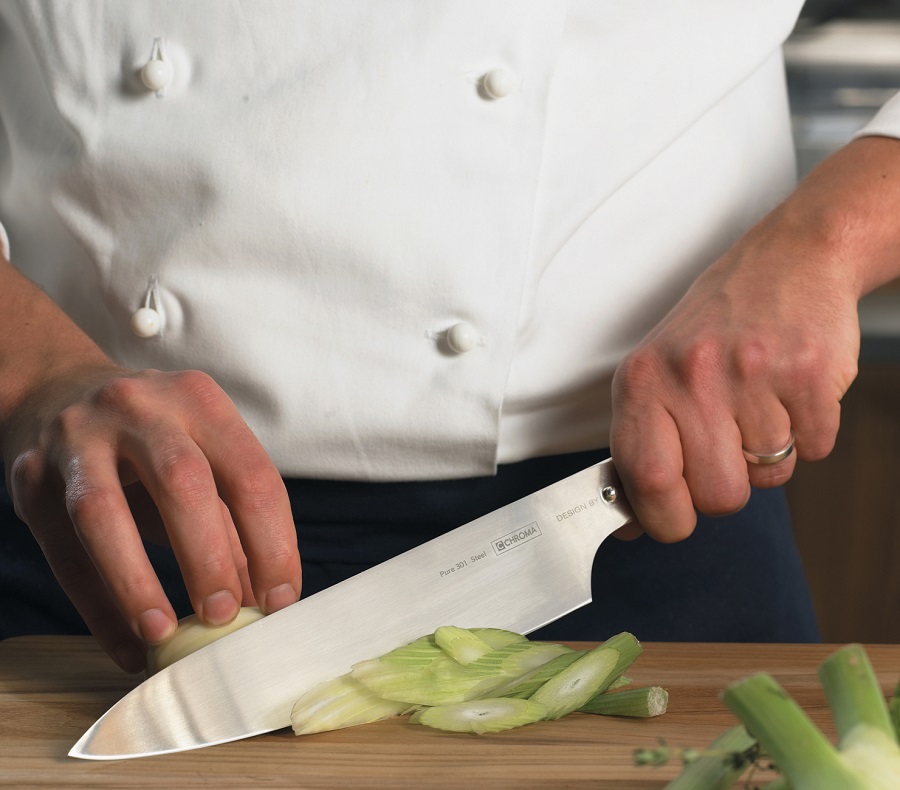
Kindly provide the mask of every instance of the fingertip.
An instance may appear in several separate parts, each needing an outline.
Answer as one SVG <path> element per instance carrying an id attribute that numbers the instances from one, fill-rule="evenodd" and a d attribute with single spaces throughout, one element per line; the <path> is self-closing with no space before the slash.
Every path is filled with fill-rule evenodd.
<path id="1" fill-rule="evenodd" d="M 666 544 L 671 544 L 678 543 L 690 537 L 696 527 L 696 518 L 689 524 L 685 524 L 677 526 L 669 526 L 663 530 L 658 529 L 653 531 L 647 530 L 651 537 L 658 542 Z"/>
<path id="2" fill-rule="evenodd" d="M 124 641 L 115 646 L 111 652 L 111 656 L 121 669 L 130 674 L 138 674 L 146 668 L 146 655 L 145 651 L 132 641 Z"/>
<path id="3" fill-rule="evenodd" d="M 284 583 L 273 588 L 264 595 L 261 608 L 267 615 L 291 605 L 297 601 L 299 596 L 294 587 L 288 583 Z"/>
<path id="4" fill-rule="evenodd" d="M 198 614 L 201 620 L 207 624 L 216 626 L 228 624 L 236 618 L 240 608 L 238 601 L 230 590 L 221 590 L 206 597 Z"/>
<path id="5" fill-rule="evenodd" d="M 160 609 L 154 608 L 144 611 L 138 618 L 137 622 L 139 632 L 144 641 L 152 645 L 164 642 L 174 633 L 177 627 L 175 620 Z"/>
<path id="6" fill-rule="evenodd" d="M 630 528 L 634 526 L 658 542 L 673 543 L 686 539 L 693 532 L 697 521 L 697 515 L 686 480 L 670 466 L 658 465 L 654 469 L 652 464 L 647 463 L 626 482 L 626 473 L 620 470 L 626 495 L 635 514 L 636 524 L 626 526 L 626 537 L 637 537 Z"/>
<path id="7" fill-rule="evenodd" d="M 751 482 L 745 473 L 741 479 L 736 477 L 732 480 L 725 480 L 715 487 L 711 486 L 697 487 L 694 497 L 694 505 L 697 511 L 711 517 L 721 517 L 735 514 L 741 511 L 746 505 L 751 495 Z"/>
<path id="8" fill-rule="evenodd" d="M 648 535 L 658 542 L 668 544 L 680 542 L 689 537 L 695 530 L 697 523 L 697 513 L 693 506 L 678 502 L 672 502 L 669 509 L 665 512 L 655 513 L 642 519 L 638 513 L 638 521 Z"/>
<path id="9" fill-rule="evenodd" d="M 630 523 L 616 530 L 613 534 L 616 538 L 625 541 L 631 541 L 636 539 L 646 533 L 637 523 Z"/>

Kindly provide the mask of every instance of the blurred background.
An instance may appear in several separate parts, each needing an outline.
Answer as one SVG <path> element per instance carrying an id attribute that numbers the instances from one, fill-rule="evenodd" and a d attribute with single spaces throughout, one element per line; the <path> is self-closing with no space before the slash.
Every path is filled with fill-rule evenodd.
<path id="1" fill-rule="evenodd" d="M 801 463 L 787 489 L 800 550 L 804 558 L 824 641 L 834 642 L 900 643 L 900 283 L 898 279 L 865 298 L 860 305 L 862 343 L 859 376 L 842 402 L 842 423 L 835 450 L 828 459 L 814 464 Z M 799 172 L 802 177 L 827 155 L 846 143 L 875 113 L 886 100 L 900 90 L 900 0 L 807 0 L 798 24 L 785 49 Z"/>

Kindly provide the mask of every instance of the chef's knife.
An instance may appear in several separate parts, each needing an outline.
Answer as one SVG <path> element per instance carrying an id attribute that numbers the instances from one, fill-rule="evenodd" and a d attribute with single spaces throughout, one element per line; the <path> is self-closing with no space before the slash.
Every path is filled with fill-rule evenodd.
<path id="1" fill-rule="evenodd" d="M 266 617 L 178 661 L 140 684 L 103 715 L 70 750 L 71 756 L 89 759 L 122 759 L 181 751 L 227 742 L 290 726 L 290 712 L 295 701 L 314 685 L 347 672 L 354 663 L 378 656 L 445 625 L 503 628 L 526 634 L 591 601 L 590 574 L 596 550 L 604 539 L 633 518 L 611 462 L 607 460 L 471 522 L 328 589 Z"/>

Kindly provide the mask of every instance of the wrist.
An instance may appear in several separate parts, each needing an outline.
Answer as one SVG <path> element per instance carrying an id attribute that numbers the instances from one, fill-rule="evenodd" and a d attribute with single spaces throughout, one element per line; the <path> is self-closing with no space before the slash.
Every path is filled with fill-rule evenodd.
<path id="1" fill-rule="evenodd" d="M 0 336 L 0 441 L 4 440 L 14 416 L 39 391 L 49 391 L 60 381 L 73 376 L 100 376 L 118 368 L 74 322 L 39 289 L 5 262 L 0 262 L 0 312 L 3 316 L 3 332 Z"/>
<path id="2" fill-rule="evenodd" d="M 869 292 L 900 275 L 900 224 L 896 219 L 900 214 L 900 140 L 886 137 L 866 137 L 855 140 L 827 159 L 808 175 L 789 199 L 776 210 L 775 216 L 789 227 L 809 250 L 817 268 L 815 276 L 834 280 L 857 300 Z"/>

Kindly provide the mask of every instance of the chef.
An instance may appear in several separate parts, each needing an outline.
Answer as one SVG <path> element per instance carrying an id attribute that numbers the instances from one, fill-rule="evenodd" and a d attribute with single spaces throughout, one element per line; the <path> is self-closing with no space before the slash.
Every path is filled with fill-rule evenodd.
<path id="1" fill-rule="evenodd" d="M 838 430 L 839 402 L 856 374 L 858 297 L 900 273 L 895 217 L 900 197 L 900 103 L 891 101 L 861 135 L 793 191 L 794 165 L 780 46 L 796 21 L 801 0 L 626 2 L 339 0 L 322 3 L 45 2 L 21 0 L 0 6 L 0 437 L 8 491 L 0 541 L 1 634 L 90 630 L 122 668 L 140 670 L 146 643 L 164 641 L 192 608 L 208 623 L 230 622 L 241 603 L 275 611 L 307 595 L 612 454 L 639 522 L 602 546 L 594 569 L 594 604 L 555 624 L 558 637 L 597 639 L 628 629 L 643 639 L 808 641 L 817 634 L 781 491 L 798 461 L 825 457 Z"/>

